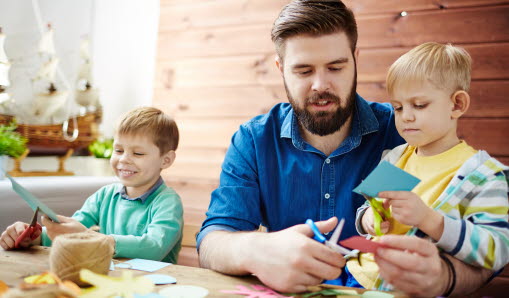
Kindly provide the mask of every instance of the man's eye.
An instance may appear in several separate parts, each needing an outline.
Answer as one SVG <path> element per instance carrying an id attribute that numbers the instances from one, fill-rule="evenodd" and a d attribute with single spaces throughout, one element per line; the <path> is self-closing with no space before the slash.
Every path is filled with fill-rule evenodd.
<path id="1" fill-rule="evenodd" d="M 329 69 L 329 70 L 334 72 L 339 71 L 343 70 L 341 69 L 343 68 L 336 67 L 332 67 L 330 68 Z"/>
<path id="2" fill-rule="evenodd" d="M 423 109 L 427 107 L 427 104 L 416 104 L 413 106 L 417 109 Z"/>
<path id="3" fill-rule="evenodd" d="M 306 75 L 311 73 L 311 70 L 307 70 L 305 71 L 300 71 L 299 74 L 302 75 Z"/>

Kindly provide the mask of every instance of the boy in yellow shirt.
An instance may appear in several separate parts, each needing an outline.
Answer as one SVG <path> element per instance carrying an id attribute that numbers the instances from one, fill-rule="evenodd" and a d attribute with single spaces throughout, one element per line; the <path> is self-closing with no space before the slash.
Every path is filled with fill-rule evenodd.
<path id="1" fill-rule="evenodd" d="M 492 158 L 484 151 L 477 151 L 458 138 L 456 130 L 458 119 L 467 111 L 470 101 L 469 94 L 471 59 L 466 50 L 454 46 L 428 42 L 413 49 L 399 58 L 390 68 L 387 77 L 387 87 L 395 113 L 396 128 L 407 143 L 392 150 L 382 158 L 420 179 L 420 183 L 411 192 L 395 191 L 379 192 L 378 197 L 384 199 L 384 207 L 391 208 L 392 216 L 381 223 L 382 229 L 390 234 L 404 234 L 430 238 L 443 251 L 469 264 L 494 270 L 498 270 L 509 262 L 508 188 L 507 177 L 509 168 Z M 350 259 L 347 263 L 345 273 L 341 278 L 343 285 L 391 290 L 390 281 L 383 281 L 378 274 L 378 268 L 374 254 L 361 254 L 358 259 Z M 375 235 L 373 210 L 368 203 L 357 210 L 356 226 L 359 233 Z M 451 291 L 455 284 L 451 281 L 449 285 Z"/>

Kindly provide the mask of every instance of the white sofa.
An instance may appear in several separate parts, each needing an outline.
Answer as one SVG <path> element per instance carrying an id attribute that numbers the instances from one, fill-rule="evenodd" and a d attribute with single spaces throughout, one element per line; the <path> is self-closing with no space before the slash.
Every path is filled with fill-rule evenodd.
<path id="1" fill-rule="evenodd" d="M 71 216 L 75 211 L 79 209 L 87 198 L 101 187 L 118 181 L 116 177 L 112 176 L 104 176 L 100 177 L 92 176 L 59 176 L 51 177 L 15 177 L 16 181 L 28 190 L 57 213 L 66 216 Z M 4 231 L 6 227 L 16 221 L 20 221 L 29 222 L 33 213 L 28 204 L 12 190 L 11 183 L 7 178 L 0 181 L 0 231 Z"/>

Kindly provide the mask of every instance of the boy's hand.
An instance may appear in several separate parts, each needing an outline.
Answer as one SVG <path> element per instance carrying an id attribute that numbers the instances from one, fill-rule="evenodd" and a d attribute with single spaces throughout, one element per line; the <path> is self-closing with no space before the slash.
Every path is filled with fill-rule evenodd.
<path id="1" fill-rule="evenodd" d="M 78 221 L 72 218 L 59 215 L 57 217 L 60 223 L 53 222 L 47 216 L 42 216 L 42 223 L 47 229 L 47 234 L 52 241 L 57 236 L 63 234 L 83 232 L 87 230 L 85 226 Z"/>
<path id="2" fill-rule="evenodd" d="M 385 191 L 379 193 L 378 197 L 386 199 L 384 206 L 392 206 L 392 217 L 399 222 L 405 225 L 414 226 L 419 228 L 428 216 L 432 209 L 427 206 L 417 194 L 407 191 Z"/>
<path id="3" fill-rule="evenodd" d="M 372 207 L 368 207 L 365 211 L 361 221 L 362 226 L 365 232 L 371 235 L 376 236 L 376 233 L 374 229 L 374 220 L 373 209 Z M 386 220 L 385 220 L 381 222 L 380 228 L 381 232 L 385 234 L 389 231 L 390 227 L 390 222 Z"/>
<path id="4" fill-rule="evenodd" d="M 15 223 L 7 227 L 7 229 L 1 234 L 0 239 L 0 246 L 5 250 L 9 250 L 14 248 L 16 239 L 20 236 L 29 225 L 28 223 L 20 222 L 15 222 Z M 19 243 L 20 247 L 29 247 L 33 242 L 30 237 L 26 237 L 22 242 Z M 35 229 L 34 234 L 37 238 L 40 236 L 41 232 Z"/>

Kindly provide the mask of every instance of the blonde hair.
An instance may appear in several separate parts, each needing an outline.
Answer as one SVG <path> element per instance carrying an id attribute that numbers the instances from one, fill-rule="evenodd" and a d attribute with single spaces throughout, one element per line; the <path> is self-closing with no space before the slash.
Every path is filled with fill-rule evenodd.
<path id="1" fill-rule="evenodd" d="M 386 80 L 388 94 L 392 95 L 396 87 L 413 80 L 422 81 L 429 81 L 436 87 L 443 90 L 454 92 L 461 90 L 468 92 L 470 86 L 471 74 L 471 58 L 467 51 L 460 47 L 457 47 L 450 44 L 443 44 L 432 42 L 427 42 L 416 47 L 403 55 L 394 62 L 389 69 Z"/>
<path id="2" fill-rule="evenodd" d="M 119 122 L 116 133 L 120 135 L 145 135 L 151 137 L 154 143 L 159 148 L 161 156 L 171 150 L 177 150 L 179 139 L 179 133 L 178 128 L 174 120 L 157 108 L 151 107 L 141 107 L 130 111 L 126 114 L 123 117 Z"/>

